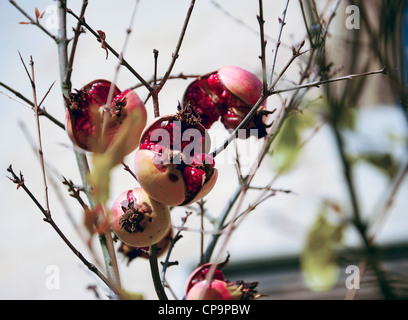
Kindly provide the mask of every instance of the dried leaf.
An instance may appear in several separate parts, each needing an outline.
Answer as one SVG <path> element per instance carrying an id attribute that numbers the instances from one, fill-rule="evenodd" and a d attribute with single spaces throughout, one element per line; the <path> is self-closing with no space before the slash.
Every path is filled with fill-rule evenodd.
<path id="1" fill-rule="evenodd" d="M 91 209 L 89 210 L 85 210 L 84 215 L 84 217 L 83 221 L 85 228 L 89 231 L 90 235 L 93 235 L 95 232 L 95 224 L 96 224 L 98 220 L 99 214 L 97 209 Z"/>
<path id="2" fill-rule="evenodd" d="M 101 30 L 97 30 L 97 31 L 99 35 L 99 40 L 101 43 L 101 48 L 105 49 L 106 53 L 106 60 L 108 57 L 108 51 L 105 44 L 106 34 Z"/>
<path id="3" fill-rule="evenodd" d="M 35 9 L 35 13 L 37 24 L 39 22 L 39 18 L 40 14 L 39 10 L 36 8 Z"/>

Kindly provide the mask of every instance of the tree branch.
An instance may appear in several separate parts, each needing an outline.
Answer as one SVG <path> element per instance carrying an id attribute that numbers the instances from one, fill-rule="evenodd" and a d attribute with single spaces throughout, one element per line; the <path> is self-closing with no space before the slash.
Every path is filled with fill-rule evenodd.
<path id="1" fill-rule="evenodd" d="M 124 66 L 145 86 L 148 90 L 151 93 L 152 89 L 150 85 L 137 71 L 132 68 L 128 62 L 124 59 L 123 58 L 121 62 L 123 66 Z M 88 30 L 99 40 L 101 39 L 100 35 L 87 24 L 84 19 L 77 16 L 72 10 L 67 8 L 66 11 L 68 13 L 78 20 L 78 22 L 82 25 Z M 104 39 L 104 45 L 115 57 L 119 58 L 120 56 L 118 52 L 110 46 L 108 42 Z"/>
<path id="2" fill-rule="evenodd" d="M 27 194 L 44 215 L 44 221 L 50 224 L 64 242 L 70 249 L 85 265 L 89 270 L 97 275 L 115 294 L 119 295 L 119 292 L 115 286 L 100 272 L 98 268 L 87 260 L 75 247 L 69 240 L 54 221 L 49 210 L 44 208 L 28 188 L 25 183 L 22 173 L 18 176 L 14 172 L 11 165 L 6 170 L 13 176 L 8 178 L 17 185 L 17 188 L 22 188 Z"/>
<path id="3" fill-rule="evenodd" d="M 175 63 L 179 56 L 179 52 L 184 38 L 189 21 L 195 4 L 195 0 L 191 0 L 191 2 L 184 22 L 175 51 L 173 53 L 171 62 L 165 74 L 159 84 L 159 88 L 158 91 L 160 91 L 161 90 L 168 79 L 175 64 Z"/>
<path id="4" fill-rule="evenodd" d="M 20 7 L 12 0 L 9 0 L 10 3 L 17 9 L 28 19 L 29 19 L 30 23 L 31 24 L 36 26 L 40 29 L 48 36 L 54 40 L 56 42 L 58 42 L 58 38 L 54 35 L 52 34 L 37 21 L 35 20 L 29 15 Z"/>

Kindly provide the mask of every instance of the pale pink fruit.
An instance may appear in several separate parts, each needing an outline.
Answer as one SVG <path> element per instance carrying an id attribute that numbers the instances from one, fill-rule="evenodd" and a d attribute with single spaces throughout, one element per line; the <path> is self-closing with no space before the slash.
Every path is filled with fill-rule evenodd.
<path id="1" fill-rule="evenodd" d="M 126 190 L 117 198 L 112 207 L 113 215 L 113 220 L 111 224 L 112 229 L 119 239 L 130 246 L 141 247 L 150 246 L 157 243 L 165 237 L 169 231 L 171 221 L 170 216 L 170 212 L 168 207 L 150 198 L 142 188 L 135 188 L 132 190 Z"/>
<path id="2" fill-rule="evenodd" d="M 146 127 L 141 137 L 140 146 L 135 155 L 135 174 L 142 188 L 148 193 L 150 197 L 161 203 L 169 205 L 187 205 L 200 199 L 209 193 L 214 186 L 219 172 L 214 167 L 214 160 L 207 154 L 210 142 L 209 137 L 205 129 L 194 116 L 184 109 L 180 109 L 178 115 L 169 115 L 156 118 L 151 124 Z"/>
<path id="3" fill-rule="evenodd" d="M 186 300 L 252 300 L 256 299 L 260 297 L 256 290 L 257 283 L 245 283 L 241 281 L 233 282 L 226 281 L 214 279 L 210 284 L 207 280 L 203 280 L 197 283 L 191 288 L 186 296 Z"/>
<path id="4" fill-rule="evenodd" d="M 242 121 L 261 96 L 262 92 L 262 83 L 255 74 L 236 66 L 225 66 L 214 72 L 201 76 L 190 84 L 184 94 L 183 101 L 184 105 L 190 104 L 194 111 L 201 116 L 203 126 L 208 129 L 212 126 L 214 122 L 220 119 L 226 129 L 235 129 Z M 247 137 L 251 134 L 255 134 L 260 138 L 266 135 L 266 126 L 264 123 L 266 117 L 264 111 L 266 107 L 266 100 L 262 103 L 261 110 L 256 113 L 248 124 L 243 128 L 248 129 L 257 129 L 258 133 L 249 131 L 246 136 Z"/>

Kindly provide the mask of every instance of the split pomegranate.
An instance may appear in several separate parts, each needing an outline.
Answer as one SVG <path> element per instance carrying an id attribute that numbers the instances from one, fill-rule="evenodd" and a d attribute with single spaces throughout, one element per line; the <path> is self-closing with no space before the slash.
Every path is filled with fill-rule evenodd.
<path id="1" fill-rule="evenodd" d="M 187 281 L 185 291 L 185 296 L 186 300 L 252 300 L 260 297 L 256 289 L 258 282 L 246 283 L 243 281 L 239 281 L 231 282 L 225 279 L 225 277 L 221 270 L 228 262 L 228 258 L 222 263 L 217 265 L 211 282 L 208 282 L 206 278 L 209 271 L 213 264 L 209 263 L 201 265 L 192 272 Z"/>
<path id="2" fill-rule="evenodd" d="M 185 295 L 187 295 L 191 288 L 196 284 L 206 279 L 208 273 L 210 269 L 214 264 L 212 263 L 206 263 L 204 264 L 203 264 L 198 267 L 192 272 L 187 280 L 185 288 Z M 225 279 L 224 275 L 221 270 L 228 262 L 229 260 L 229 256 L 228 256 L 225 261 L 217 265 L 214 272 L 213 278 L 214 280 L 218 280 L 225 281 Z"/>
<path id="3" fill-rule="evenodd" d="M 147 113 L 144 105 L 136 93 L 129 89 L 122 92 L 113 84 L 107 80 L 99 79 L 89 83 L 75 93 L 71 93 L 69 98 L 66 98 L 66 130 L 73 143 L 80 148 L 89 151 L 100 151 L 101 146 L 100 141 L 103 129 L 103 122 L 106 121 L 105 148 L 112 143 L 120 128 L 126 119 L 130 119 L 134 122 L 131 127 L 132 128 L 128 134 L 131 138 L 125 148 L 126 155 L 136 149 L 139 143 L 139 137 L 146 123 L 147 117 Z M 111 85 L 113 88 L 113 99 L 109 106 L 106 106 Z"/>
<path id="4" fill-rule="evenodd" d="M 257 292 L 256 288 L 257 284 L 256 282 L 252 283 L 245 283 L 242 281 L 232 282 L 220 280 L 215 279 L 210 283 L 206 280 L 201 281 L 194 285 L 189 291 L 186 297 L 186 300 L 253 300 L 259 298 L 260 296 Z"/>
<path id="5" fill-rule="evenodd" d="M 233 66 L 225 66 L 217 71 L 201 76 L 189 85 L 184 94 L 183 101 L 184 105 L 190 104 L 196 113 L 201 116 L 203 126 L 208 129 L 219 119 L 220 119 L 226 129 L 235 129 L 242 121 L 261 96 L 262 92 L 262 82 L 252 73 L 239 67 Z M 252 134 L 260 138 L 264 137 L 266 133 L 264 121 L 265 116 L 266 100 L 262 104 L 260 111 L 254 115 L 250 122 L 243 129 L 257 129 L 257 131 L 247 130 L 247 137 Z"/>
<path id="6" fill-rule="evenodd" d="M 111 226 L 113 231 L 119 239 L 130 246 L 139 247 L 143 247 L 150 246 L 157 243 L 161 240 L 168 234 L 171 222 L 170 216 L 170 212 L 168 207 L 150 198 L 142 188 L 135 188 L 132 190 L 126 190 L 118 197 L 112 207 L 113 213 L 113 219 Z"/>
<path id="7" fill-rule="evenodd" d="M 214 165 L 214 161 L 208 153 L 210 145 L 210 139 L 205 129 L 200 123 L 200 119 L 188 107 L 180 108 L 176 115 L 169 115 L 156 118 L 151 124 L 147 126 L 142 134 L 139 148 L 136 152 L 135 163 L 135 174 L 141 186 L 150 197 L 161 203 L 168 205 L 186 205 L 201 199 L 210 192 L 216 181 L 218 172 Z"/>

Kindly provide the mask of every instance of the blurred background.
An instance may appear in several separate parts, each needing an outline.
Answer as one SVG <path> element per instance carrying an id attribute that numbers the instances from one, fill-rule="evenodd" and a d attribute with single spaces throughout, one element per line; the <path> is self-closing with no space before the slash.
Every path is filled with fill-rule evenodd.
<path id="1" fill-rule="evenodd" d="M 407 21 L 402 0 L 384 10 L 385 1 L 369 1 L 354 2 L 353 7 L 341 0 L 329 29 L 326 59 L 333 62 L 330 75 L 334 77 L 380 69 L 386 65 L 394 68 L 391 76 L 373 75 L 363 81 L 357 80 L 330 87 L 330 92 L 323 87 L 311 89 L 299 104 L 302 111 L 283 127 L 273 152 L 263 161 L 253 182 L 254 186 L 263 187 L 273 182 L 272 187 L 290 192 L 278 192 L 243 218 L 230 239 L 223 257 L 230 253 L 230 266 L 224 271 L 233 280 L 260 281 L 259 290 L 270 295 L 265 298 L 343 298 L 347 295 L 345 266 L 363 263 L 365 255 L 360 234 L 352 227 L 341 228 L 344 236 L 333 244 L 340 251 L 333 276 L 329 271 L 326 290 L 317 289 L 310 277 L 305 280 L 301 262 L 317 218 L 325 211 L 334 225 L 350 220 L 352 210 L 334 133 L 327 116 L 328 105 L 347 107 L 341 128 L 348 159 L 352 164 L 353 179 L 363 220 L 380 222 L 374 238 L 396 280 L 406 290 L 406 277 L 408 237 L 407 196 L 408 186 L 403 170 L 407 163 L 407 108 L 399 104 L 405 95 L 403 60 L 408 53 L 403 41 Z M 42 215 L 28 196 L 8 179 L 7 167 L 11 164 L 16 172 L 22 171 L 27 186 L 41 203 L 44 198 L 43 180 L 35 145 L 37 144 L 34 112 L 3 85 L 7 85 L 32 100 L 32 90 L 18 53 L 28 65 L 31 56 L 34 62 L 37 92 L 41 99 L 55 80 L 56 82 L 42 106 L 63 123 L 65 113 L 60 87 L 57 48 L 53 40 L 34 25 L 18 23 L 29 21 L 9 1 L 0 1 L 0 38 L 2 45 L 0 56 L 1 165 L 3 172 L 0 182 L 1 207 L 0 220 L 0 299 L 96 299 L 96 293 L 88 287 L 95 286 L 100 298 L 105 298 L 106 288 L 76 257 L 43 219 Z M 258 1 L 237 0 L 197 1 L 173 73 L 201 74 L 216 70 L 225 65 L 236 65 L 261 76 L 259 25 L 257 19 Z M 190 1 L 140 0 L 124 58 L 146 79 L 152 79 L 154 67 L 153 49 L 159 50 L 158 73 L 162 76 L 170 63 Z M 71 144 L 65 132 L 45 118 L 40 118 L 44 157 L 47 164 L 51 212 L 56 223 L 83 255 L 92 261 L 92 256 L 82 238 L 87 233 L 82 225 L 83 213 L 79 204 L 69 196 L 60 176 L 80 184 L 80 177 Z M 96 30 L 103 30 L 110 45 L 119 52 L 123 45 L 135 2 L 130 0 L 112 1 L 89 1 L 85 20 Z M 72 76 L 72 86 L 77 89 L 97 78 L 113 80 L 118 60 L 110 53 L 106 60 L 106 53 L 91 34 L 87 32 L 80 36 Z M 185 281 L 200 260 L 200 216 L 195 213 L 188 218 L 182 240 L 176 243 L 171 258 L 179 264 L 168 269 L 166 279 L 178 298 L 182 298 Z M 216 160 L 219 176 L 216 186 L 206 198 L 205 207 L 209 217 L 215 219 L 221 214 L 239 184 L 234 163 L 235 148 L 259 150 L 262 142 L 252 138 L 230 146 Z M 275 70 L 282 70 L 292 55 L 292 47 L 307 39 L 304 50 L 310 49 L 314 35 L 306 32 L 304 19 L 309 23 L 311 33 L 318 23 L 312 19 L 313 5 L 302 9 L 300 2 L 292 0 L 289 4 Z M 145 299 L 156 299 L 148 261 L 138 258 L 129 263 L 118 253 L 122 283 L 126 291 L 143 293 Z M 266 60 L 269 68 L 285 2 L 264 0 L 265 31 L 267 40 Z M 159 96 L 161 114 L 174 113 L 190 80 L 169 80 Z M 55 36 L 55 0 L 16 1 L 30 16 L 35 17 L 35 8 L 44 13 L 40 23 Z M 135 180 L 119 166 L 112 174 L 112 200 L 125 189 L 135 187 Z M 284 88 L 296 84 L 309 56 L 308 52 L 291 65 L 277 86 Z M 315 3 L 322 20 L 326 22 L 339 2 L 317 0 L 303 3 Z M 123 90 L 139 83 L 126 68 L 121 68 L 116 85 Z M 228 134 L 218 122 L 210 131 L 214 147 L 219 145 Z M 179 207 L 172 210 L 172 222 L 175 227 L 180 226 L 188 208 Z M 268 109 L 280 108 L 290 93 L 268 98 Z M 251 166 L 257 154 L 243 152 L 242 167 L 244 172 Z M 374 280 L 369 278 L 360 286 L 371 289 L 366 297 L 378 298 Z M 257 199 L 260 191 L 254 189 L 249 192 L 242 206 L 242 211 Z M 71 1 L 66 5 L 79 15 L 82 1 Z M 74 17 L 67 16 L 69 38 L 76 23 Z M 150 99 L 147 106 L 149 120 L 153 119 L 153 107 Z M 58 285 L 50 286 L 49 278 L 57 272 Z M 138 87 L 137 91 L 143 100 L 147 95 L 147 89 Z M 124 160 L 132 169 L 134 152 Z M 209 219 L 205 219 L 205 230 L 214 230 Z M 95 252 L 101 257 L 97 239 L 93 239 Z M 211 237 L 210 231 L 203 236 L 206 245 Z"/>

